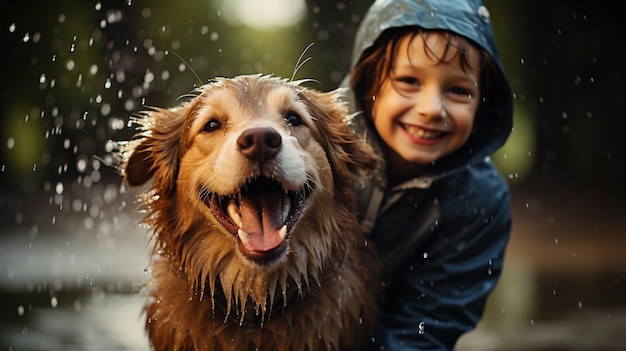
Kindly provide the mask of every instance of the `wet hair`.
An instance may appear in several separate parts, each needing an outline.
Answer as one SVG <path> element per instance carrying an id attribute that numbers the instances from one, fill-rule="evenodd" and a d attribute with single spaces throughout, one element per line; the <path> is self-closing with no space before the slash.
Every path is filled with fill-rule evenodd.
<path id="1" fill-rule="evenodd" d="M 448 31 L 438 30 L 427 30 L 420 27 L 408 26 L 398 28 L 388 29 L 381 34 L 370 48 L 365 51 L 358 62 L 350 73 L 350 84 L 357 100 L 367 117 L 371 117 L 371 112 L 375 97 L 392 71 L 395 56 L 402 40 L 409 36 L 410 43 L 418 37 L 424 41 L 424 49 L 427 55 L 434 58 L 439 63 L 448 63 L 459 57 L 462 70 L 473 67 L 469 59 L 470 47 L 480 48 L 464 37 Z M 480 102 L 476 116 L 475 128 L 480 122 L 480 118 L 489 84 L 489 73 L 491 69 L 497 69 L 497 65 L 491 56 L 484 51 L 479 49 L 480 57 L 479 67 L 480 73 L 479 80 Z M 446 41 L 445 51 L 440 55 L 436 54 L 428 45 L 427 37 L 433 34 L 442 35 Z M 451 50 L 457 50 L 454 54 L 450 55 Z"/>

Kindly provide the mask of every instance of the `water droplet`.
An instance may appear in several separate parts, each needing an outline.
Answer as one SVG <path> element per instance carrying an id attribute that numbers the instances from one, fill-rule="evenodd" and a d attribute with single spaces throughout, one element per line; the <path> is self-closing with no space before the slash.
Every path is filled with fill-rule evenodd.
<path id="1" fill-rule="evenodd" d="M 56 184 L 55 191 L 58 194 L 62 194 L 64 189 L 63 184 L 64 183 L 59 182 Z"/>
<path id="2" fill-rule="evenodd" d="M 25 312 L 25 311 L 24 307 L 20 305 L 21 306 L 18 306 L 17 312 L 18 316 L 23 316 Z"/>
<path id="3" fill-rule="evenodd" d="M 54 308 L 58 306 L 58 301 L 56 297 L 52 297 L 51 300 L 51 306 Z"/>

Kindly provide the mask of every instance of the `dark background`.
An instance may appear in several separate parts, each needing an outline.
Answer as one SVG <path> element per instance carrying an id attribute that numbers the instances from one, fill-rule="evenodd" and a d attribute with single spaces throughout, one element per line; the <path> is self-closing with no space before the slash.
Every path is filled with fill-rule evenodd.
<path id="1" fill-rule="evenodd" d="M 120 224 L 130 210 L 127 196 L 120 192 L 120 179 L 112 164 L 110 140 L 126 140 L 135 133 L 127 124 L 130 115 L 145 106 L 175 106 L 177 98 L 213 77 L 255 73 L 292 77 L 300 55 L 310 43 L 315 43 L 303 56 L 312 58 L 295 73 L 295 79 L 313 78 L 319 82 L 307 84 L 321 90 L 333 90 L 348 71 L 355 29 L 370 2 L 306 1 L 306 13 L 300 22 L 287 28 L 261 29 L 227 23 L 220 1 L 26 1 L 0 4 L 2 63 L 0 106 L 0 237 L 63 238 L 69 233 L 84 232 L 96 238 L 130 230 Z M 589 316 L 615 315 L 624 309 L 624 262 L 619 248 L 624 248 L 626 177 L 626 107 L 624 14 L 606 1 L 492 1 L 486 1 L 515 97 L 515 130 L 508 144 L 493 157 L 512 187 L 515 222 L 503 280 L 489 308 L 484 337 L 490 332 L 516 340 L 520 326 L 535 327 L 542 321 L 569 320 L 572 310 L 579 314 L 580 324 L 590 323 Z M 515 320 L 517 333 L 502 329 L 501 320 Z M 538 337 L 535 348 L 556 349 Z M 576 327 L 569 325 L 567 340 L 576 340 Z M 515 317 L 502 311 L 522 305 Z M 599 340 L 613 340 L 617 335 L 599 333 Z M 11 263 L 0 261 L 0 277 Z"/>

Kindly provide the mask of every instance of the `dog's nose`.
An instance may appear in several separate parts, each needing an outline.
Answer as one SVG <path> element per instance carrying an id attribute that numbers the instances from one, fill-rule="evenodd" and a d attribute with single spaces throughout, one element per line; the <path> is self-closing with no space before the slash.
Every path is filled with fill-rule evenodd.
<path id="1" fill-rule="evenodd" d="M 274 128 L 268 127 L 255 127 L 245 131 L 237 138 L 237 144 L 242 154 L 249 159 L 253 161 L 262 162 L 266 160 L 274 158 L 278 153 L 281 147 L 282 139 L 279 133 Z"/>

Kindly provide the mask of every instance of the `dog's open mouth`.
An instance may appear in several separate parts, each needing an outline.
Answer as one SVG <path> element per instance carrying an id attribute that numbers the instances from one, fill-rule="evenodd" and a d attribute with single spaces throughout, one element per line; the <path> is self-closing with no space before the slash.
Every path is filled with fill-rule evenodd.
<path id="1" fill-rule="evenodd" d="M 241 251 L 251 259 L 265 261 L 280 257 L 287 249 L 286 241 L 293 227 L 300 217 L 306 199 L 310 193 L 310 186 L 306 186 L 300 191 L 285 191 L 278 182 L 269 178 L 261 176 L 245 184 L 237 194 L 230 196 L 221 196 L 211 193 L 204 187 L 200 189 L 200 196 L 211 211 L 228 232 L 239 239 Z"/>

